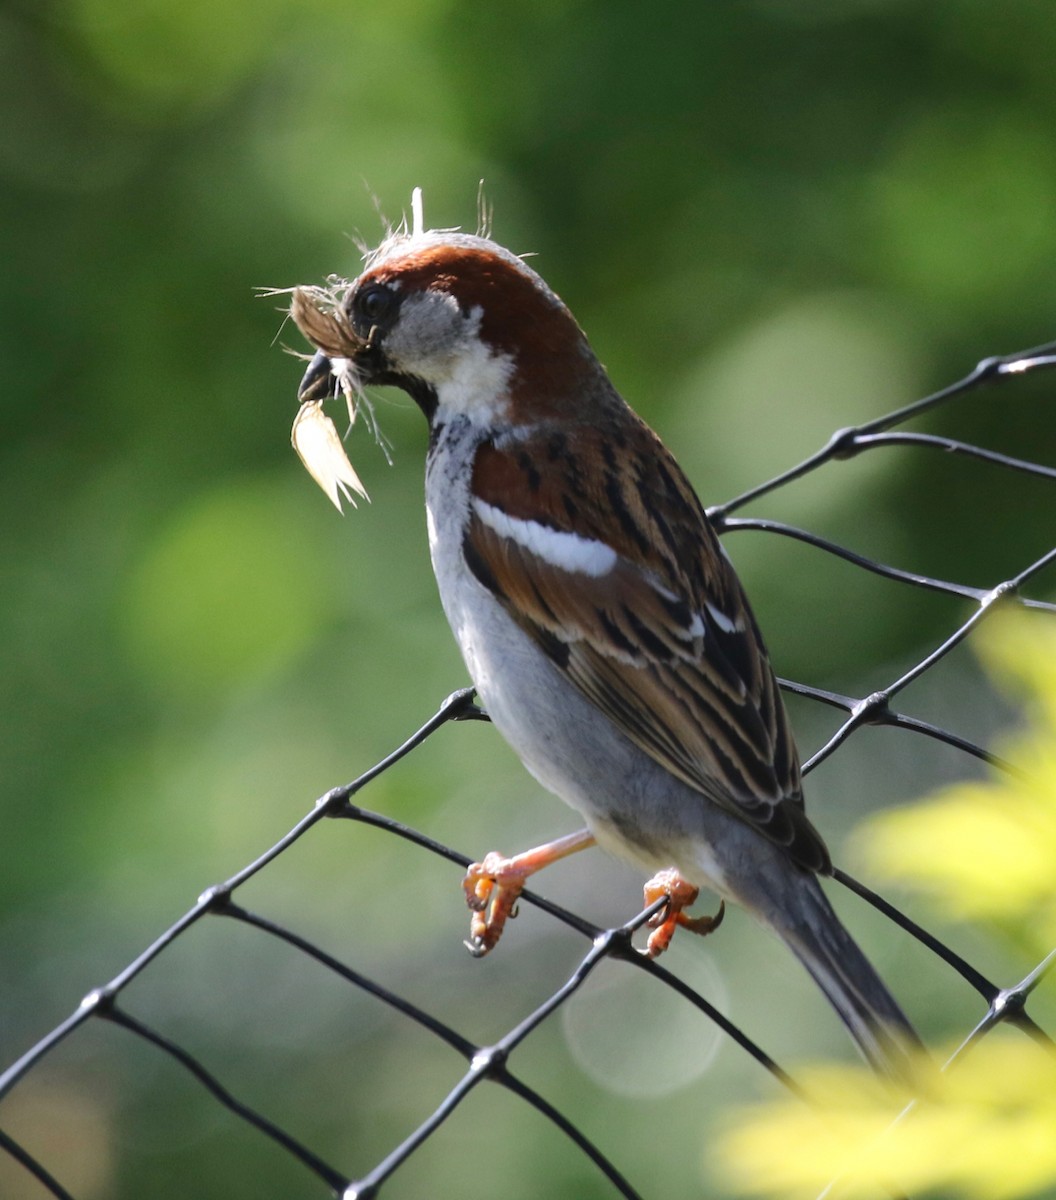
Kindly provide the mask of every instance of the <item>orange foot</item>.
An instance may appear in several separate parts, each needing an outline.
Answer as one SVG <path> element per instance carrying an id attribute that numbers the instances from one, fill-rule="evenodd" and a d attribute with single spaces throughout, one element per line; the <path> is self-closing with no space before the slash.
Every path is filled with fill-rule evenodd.
<path id="1" fill-rule="evenodd" d="M 666 898 L 667 905 L 649 920 L 648 925 L 653 931 L 649 936 L 645 953 L 651 958 L 657 957 L 668 949 L 677 927 L 681 926 L 700 935 L 706 935 L 718 928 L 724 918 L 725 902 L 721 901 L 715 916 L 690 917 L 684 910 L 692 906 L 699 894 L 699 888 L 687 882 L 674 867 L 659 872 L 644 885 L 644 900 L 647 907 L 662 898 Z"/>
<path id="2" fill-rule="evenodd" d="M 464 944 L 475 957 L 483 957 L 496 945 L 500 938 L 507 919 L 516 916 L 516 903 L 529 876 L 551 863 L 594 844 L 594 838 L 586 829 L 509 858 L 492 851 L 481 862 L 470 865 L 462 884 L 468 906 L 472 911 L 470 937 Z"/>

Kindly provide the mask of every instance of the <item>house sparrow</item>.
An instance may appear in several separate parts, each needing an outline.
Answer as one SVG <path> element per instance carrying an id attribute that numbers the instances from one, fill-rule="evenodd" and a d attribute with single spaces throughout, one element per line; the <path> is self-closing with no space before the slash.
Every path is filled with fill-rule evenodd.
<path id="1" fill-rule="evenodd" d="M 365 385 L 395 385 L 413 397 L 429 423 L 426 493 L 429 544 L 441 601 L 473 682 L 492 721 L 537 780 L 584 816 L 586 830 L 511 859 L 494 854 L 469 869 L 464 888 L 474 912 L 470 948 L 479 955 L 492 948 L 528 874 L 593 842 L 659 875 L 647 888 L 647 899 L 667 897 L 648 948 L 659 954 L 678 925 L 706 932 L 722 917 L 691 918 L 684 911 L 704 886 L 742 906 L 787 944 L 823 990 L 868 1060 L 880 1071 L 905 1080 L 918 1040 L 906 1018 L 826 900 L 817 878 L 832 871 L 828 850 L 804 812 L 798 754 L 764 644 L 736 574 L 687 479 L 666 447 L 620 397 L 567 307 L 521 259 L 487 238 L 425 229 L 395 232 L 368 258 L 360 277 L 333 290 L 295 289 L 290 312 L 318 351 L 302 381 L 299 400 L 317 405 L 340 382 L 352 397 Z"/>

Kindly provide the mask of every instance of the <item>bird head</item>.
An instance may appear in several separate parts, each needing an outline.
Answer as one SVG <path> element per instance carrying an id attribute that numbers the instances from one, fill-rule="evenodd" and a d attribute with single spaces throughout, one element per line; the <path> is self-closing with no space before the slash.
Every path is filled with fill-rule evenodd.
<path id="1" fill-rule="evenodd" d="M 431 421 L 437 412 L 462 415 L 477 423 L 528 423 L 554 416 L 573 417 L 609 389 L 604 373 L 569 310 L 540 277 L 517 256 L 487 238 L 447 231 L 394 234 L 368 257 L 365 269 L 355 281 L 331 290 L 295 288 L 290 312 L 304 335 L 319 349 L 300 385 L 301 402 L 323 398 L 337 377 L 348 394 L 369 385 L 395 385 L 408 393 Z"/>

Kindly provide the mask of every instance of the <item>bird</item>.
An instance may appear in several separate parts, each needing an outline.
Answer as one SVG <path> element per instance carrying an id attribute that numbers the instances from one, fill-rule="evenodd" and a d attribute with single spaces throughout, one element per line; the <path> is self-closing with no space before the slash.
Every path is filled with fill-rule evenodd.
<path id="1" fill-rule="evenodd" d="M 595 844 L 655 874 L 646 886 L 646 902 L 662 899 L 645 952 L 659 955 L 679 926 L 704 934 L 718 926 L 727 900 L 744 908 L 792 951 L 828 999 L 870 1066 L 891 1080 L 912 1080 L 921 1043 L 909 1020 L 832 908 L 818 880 L 833 871 L 826 843 L 805 813 L 800 758 L 765 644 L 737 574 L 690 482 L 664 443 L 621 397 L 569 309 L 525 260 L 483 234 L 424 229 L 418 207 L 413 224 L 391 229 L 352 281 L 292 289 L 291 316 L 315 350 L 299 388 L 301 406 L 317 405 L 343 387 L 352 405 L 366 387 L 392 385 L 411 396 L 429 424 L 425 493 L 429 548 L 441 602 L 477 694 L 492 722 L 537 781 L 583 816 L 585 829 L 511 858 L 494 851 L 470 867 L 463 885 L 472 914 L 470 948 L 478 956 L 494 948 L 526 878 L 547 864 Z M 722 898 L 717 914 L 693 917 L 686 910 L 704 887 Z"/>

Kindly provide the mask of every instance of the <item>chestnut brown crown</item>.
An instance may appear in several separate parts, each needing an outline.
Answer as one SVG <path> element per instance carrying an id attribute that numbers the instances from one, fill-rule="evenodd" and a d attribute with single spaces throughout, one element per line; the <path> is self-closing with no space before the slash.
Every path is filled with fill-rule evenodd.
<path id="1" fill-rule="evenodd" d="M 438 408 L 460 412 L 479 420 L 540 418 L 588 409 L 600 398 L 614 398 L 611 385 L 571 312 L 541 278 L 516 255 L 488 239 L 453 232 L 393 236 L 371 255 L 361 276 L 331 294 L 297 288 L 290 311 L 302 332 L 321 352 L 302 385 L 302 393 L 340 358 L 350 364 L 357 385 L 394 384 L 409 392 L 431 419 Z"/>

